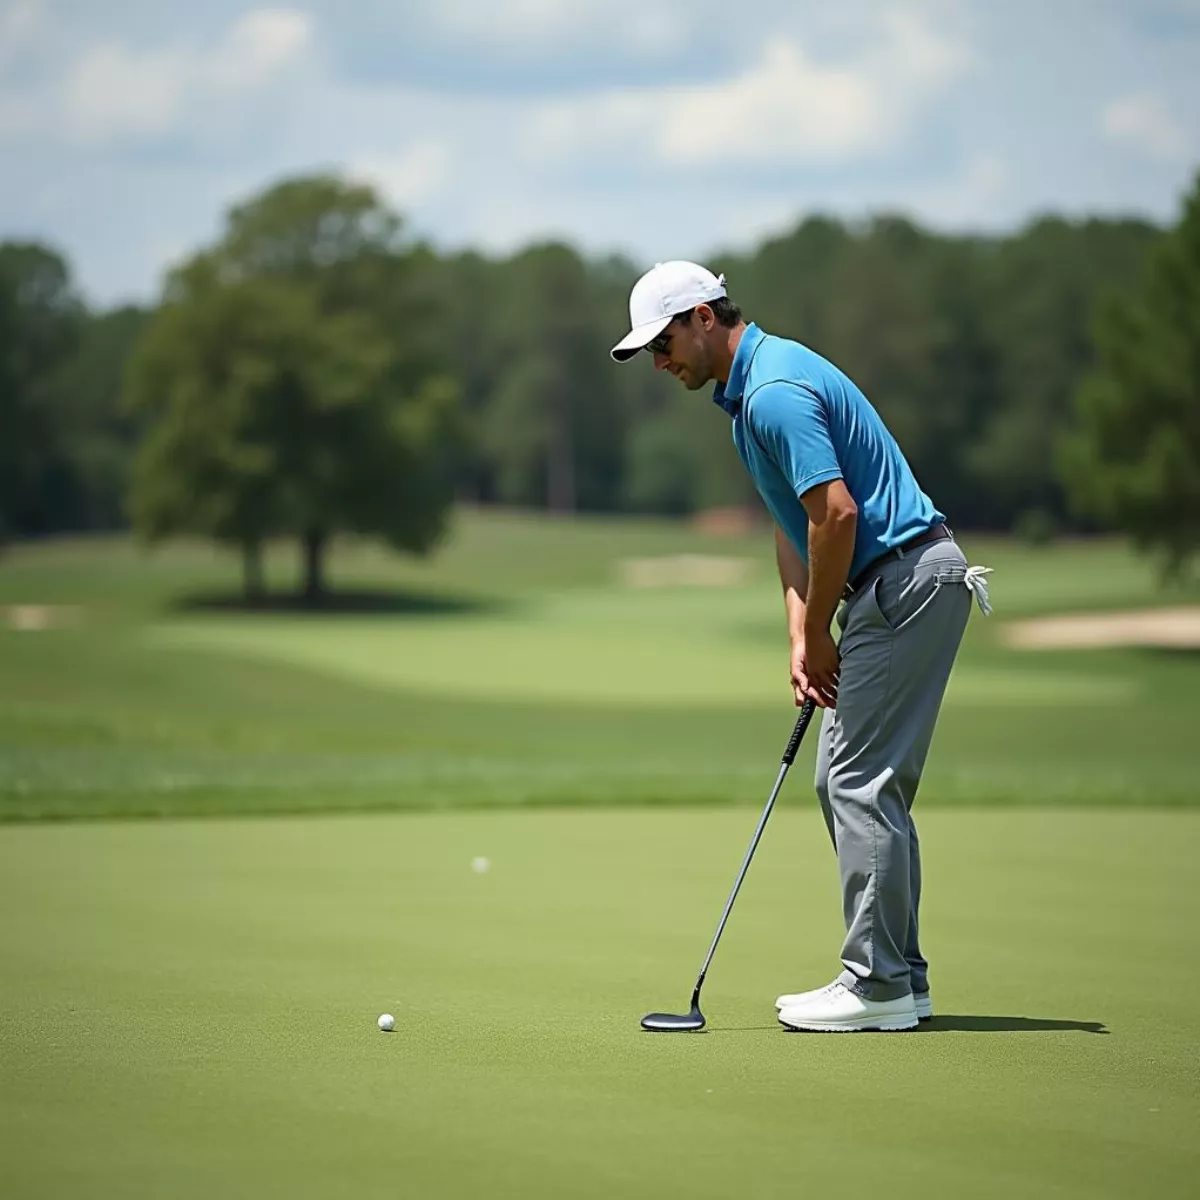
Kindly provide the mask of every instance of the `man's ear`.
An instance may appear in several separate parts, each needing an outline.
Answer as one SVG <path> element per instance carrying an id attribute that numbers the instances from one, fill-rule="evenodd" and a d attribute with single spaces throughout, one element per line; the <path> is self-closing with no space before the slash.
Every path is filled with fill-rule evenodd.
<path id="1" fill-rule="evenodd" d="M 706 332 L 710 331 L 714 326 L 716 322 L 716 317 L 712 308 L 707 304 L 702 303 L 696 306 L 695 313 L 699 317 L 702 328 Z"/>

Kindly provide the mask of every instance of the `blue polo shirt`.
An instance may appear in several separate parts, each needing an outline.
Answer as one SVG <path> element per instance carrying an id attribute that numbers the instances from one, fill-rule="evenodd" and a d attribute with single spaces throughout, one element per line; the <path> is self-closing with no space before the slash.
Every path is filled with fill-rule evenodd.
<path id="1" fill-rule="evenodd" d="M 713 399 L 733 417 L 733 442 L 773 517 L 807 563 L 808 519 L 799 497 L 819 484 L 842 479 L 858 508 L 856 539 L 850 579 L 869 562 L 945 519 L 919 487 L 906 459 L 873 406 L 847 375 L 812 350 L 796 342 L 770 335 L 751 323 L 739 343 L 727 384 L 717 386 Z"/>

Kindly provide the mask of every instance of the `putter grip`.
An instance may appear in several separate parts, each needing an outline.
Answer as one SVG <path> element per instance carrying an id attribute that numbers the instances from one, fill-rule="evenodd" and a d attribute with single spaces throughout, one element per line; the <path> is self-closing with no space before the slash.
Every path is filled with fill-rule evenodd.
<path id="1" fill-rule="evenodd" d="M 815 711 L 815 703 L 810 697 L 804 703 L 783 756 L 782 763 L 790 767 L 794 761 L 797 752 L 809 724 Z"/>

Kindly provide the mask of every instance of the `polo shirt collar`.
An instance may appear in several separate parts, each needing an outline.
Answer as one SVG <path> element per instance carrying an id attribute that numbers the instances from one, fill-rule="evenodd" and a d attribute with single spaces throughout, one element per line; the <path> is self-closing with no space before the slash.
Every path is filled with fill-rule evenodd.
<path id="1" fill-rule="evenodd" d="M 742 404 L 750 364 L 756 350 L 766 335 L 753 323 L 749 323 L 739 343 L 731 368 L 729 380 L 724 384 L 718 383 L 713 394 L 713 401 L 731 416 L 736 416 Z"/>

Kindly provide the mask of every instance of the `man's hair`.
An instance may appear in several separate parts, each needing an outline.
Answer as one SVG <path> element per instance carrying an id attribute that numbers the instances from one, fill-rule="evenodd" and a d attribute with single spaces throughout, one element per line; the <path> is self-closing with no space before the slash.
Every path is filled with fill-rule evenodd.
<path id="1" fill-rule="evenodd" d="M 727 297 L 721 297 L 708 302 L 719 324 L 726 328 L 733 328 L 743 321 L 743 315 L 739 306 Z"/>
<path id="2" fill-rule="evenodd" d="M 726 328 L 734 328 L 744 319 L 739 307 L 727 297 L 720 297 L 710 301 L 704 302 L 713 312 L 719 325 Z M 696 306 L 682 312 L 675 314 L 673 319 L 685 324 L 690 321 Z"/>

